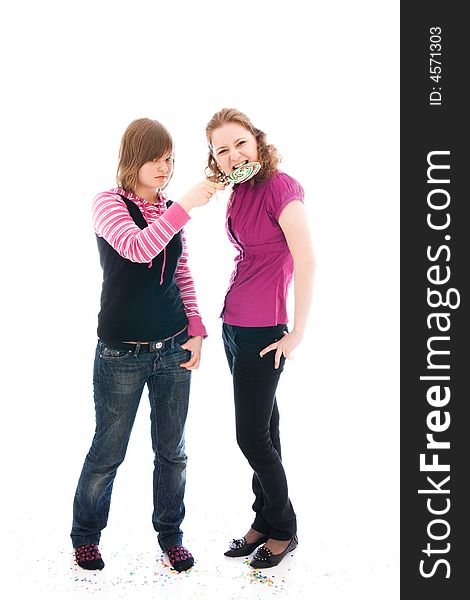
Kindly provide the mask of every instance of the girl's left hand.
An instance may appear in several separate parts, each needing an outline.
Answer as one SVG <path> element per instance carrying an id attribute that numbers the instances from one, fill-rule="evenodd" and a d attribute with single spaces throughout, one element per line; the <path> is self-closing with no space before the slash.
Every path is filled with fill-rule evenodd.
<path id="1" fill-rule="evenodd" d="M 294 330 L 289 333 L 285 332 L 283 338 L 273 343 L 261 350 L 260 357 L 264 356 L 275 349 L 274 364 L 275 369 L 279 368 L 281 356 L 283 356 L 288 359 L 292 359 L 292 351 L 301 343 L 303 335 Z"/>
<path id="2" fill-rule="evenodd" d="M 198 368 L 200 363 L 201 354 L 201 350 L 203 338 L 202 336 L 194 336 L 189 339 L 186 343 L 181 345 L 182 348 L 190 351 L 192 355 L 189 361 L 183 363 L 179 366 L 185 368 L 188 370 L 193 370 Z"/>

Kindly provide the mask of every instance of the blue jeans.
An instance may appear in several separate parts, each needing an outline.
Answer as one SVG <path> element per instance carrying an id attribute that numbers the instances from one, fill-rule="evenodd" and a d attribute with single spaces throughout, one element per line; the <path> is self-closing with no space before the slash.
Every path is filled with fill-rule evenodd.
<path id="1" fill-rule="evenodd" d="M 188 338 L 186 331 L 169 341 L 160 351 L 142 353 L 110 347 L 100 340 L 96 349 L 93 380 L 96 421 L 96 428 L 91 447 L 86 457 L 76 491 L 73 509 L 73 524 L 71 534 L 74 547 L 84 544 L 99 543 L 101 532 L 107 523 L 113 485 L 118 467 L 124 460 L 132 428 L 145 384 L 148 386 L 151 411 L 151 425 L 152 445 L 154 453 L 153 496 L 154 509 L 152 519 L 162 549 L 182 543 L 182 533 L 180 526 L 185 514 L 184 497 L 187 457 L 185 453 L 184 430 L 188 407 L 191 372 L 179 365 L 189 359 L 190 352 L 180 347 Z"/>

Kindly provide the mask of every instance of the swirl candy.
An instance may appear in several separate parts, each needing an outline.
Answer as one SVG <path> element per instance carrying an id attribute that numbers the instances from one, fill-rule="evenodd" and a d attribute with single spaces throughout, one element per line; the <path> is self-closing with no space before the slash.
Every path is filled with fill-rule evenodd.
<path id="1" fill-rule="evenodd" d="M 237 184 L 242 183 L 248 180 L 257 174 L 261 168 L 261 164 L 258 162 L 249 162 L 233 170 L 229 175 L 230 181 Z"/>

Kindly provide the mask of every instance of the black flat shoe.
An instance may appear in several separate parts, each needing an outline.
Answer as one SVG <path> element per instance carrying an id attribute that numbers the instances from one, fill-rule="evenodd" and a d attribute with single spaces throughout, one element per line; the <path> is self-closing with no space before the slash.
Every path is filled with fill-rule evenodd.
<path id="1" fill-rule="evenodd" d="M 240 557 L 247 556 L 253 552 L 258 546 L 266 542 L 268 538 L 264 536 L 252 543 L 247 543 L 245 537 L 238 539 L 233 539 L 228 550 L 224 554 L 225 556 L 230 557 Z"/>
<path id="2" fill-rule="evenodd" d="M 250 566 L 256 569 L 268 568 L 277 566 L 285 556 L 296 548 L 298 544 L 298 539 L 295 535 L 291 540 L 286 549 L 282 553 L 274 555 L 268 547 L 263 546 L 257 550 L 250 563 Z"/>

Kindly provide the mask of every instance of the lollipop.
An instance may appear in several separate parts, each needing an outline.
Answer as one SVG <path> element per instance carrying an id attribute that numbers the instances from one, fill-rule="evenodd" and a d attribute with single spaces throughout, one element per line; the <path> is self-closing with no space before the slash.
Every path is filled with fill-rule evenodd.
<path id="1" fill-rule="evenodd" d="M 248 162 L 243 165 L 239 167 L 234 170 L 229 174 L 229 178 L 232 182 L 237 184 L 242 183 L 248 180 L 257 174 L 261 168 L 261 164 L 258 162 Z"/>

